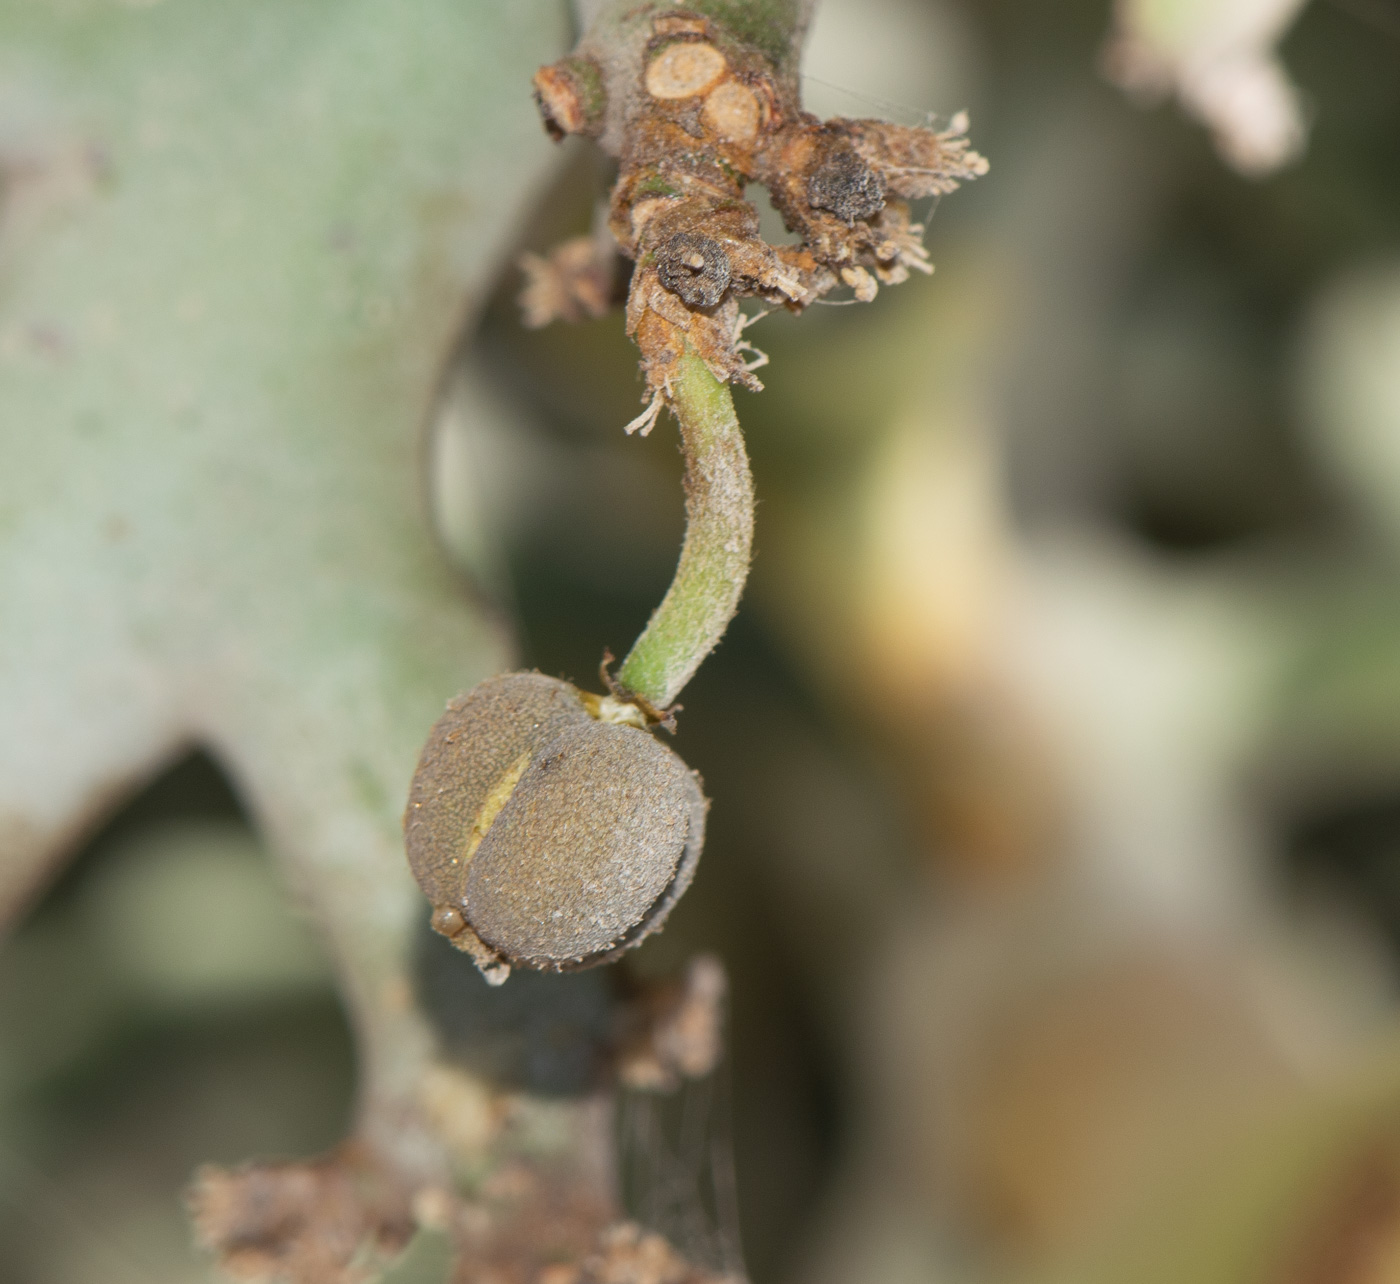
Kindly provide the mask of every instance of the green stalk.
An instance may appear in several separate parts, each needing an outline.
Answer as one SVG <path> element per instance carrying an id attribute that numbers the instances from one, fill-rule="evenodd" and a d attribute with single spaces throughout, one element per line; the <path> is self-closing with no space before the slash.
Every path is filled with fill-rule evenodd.
<path id="1" fill-rule="evenodd" d="M 621 686 L 662 712 L 669 707 L 723 634 L 737 607 L 749 569 L 753 530 L 753 485 L 747 457 L 729 386 L 718 381 L 700 357 L 687 348 L 671 388 L 671 406 L 679 425 L 684 458 L 687 528 L 674 580 L 616 675 Z"/>

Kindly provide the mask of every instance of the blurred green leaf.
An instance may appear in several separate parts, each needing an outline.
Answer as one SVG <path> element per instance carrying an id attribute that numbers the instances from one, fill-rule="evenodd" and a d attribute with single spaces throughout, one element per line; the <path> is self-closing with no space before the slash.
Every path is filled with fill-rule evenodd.
<path id="1" fill-rule="evenodd" d="M 0 0 L 0 878 L 0 918 L 31 894 L 52 860 L 126 790 L 194 742 L 208 746 L 228 772 L 327 929 L 361 1034 L 374 1099 L 410 1091 L 429 1041 L 405 990 L 407 927 L 424 910 L 403 861 L 398 818 L 421 740 L 446 699 L 504 665 L 501 631 L 468 596 L 434 545 L 421 494 L 422 440 L 452 348 L 511 245 L 521 205 L 553 161 L 528 92 L 532 70 L 563 47 L 565 15 L 559 1 L 378 0 Z"/>

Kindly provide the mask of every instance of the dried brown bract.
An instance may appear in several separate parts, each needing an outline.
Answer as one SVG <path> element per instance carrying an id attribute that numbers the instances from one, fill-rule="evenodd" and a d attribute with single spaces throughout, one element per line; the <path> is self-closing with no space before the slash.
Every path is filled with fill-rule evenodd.
<path id="1" fill-rule="evenodd" d="M 646 1231 L 635 1223 L 623 1222 L 609 1228 L 602 1234 L 597 1251 L 579 1265 L 559 1268 L 557 1275 L 541 1277 L 537 1284 L 740 1284 L 731 1277 L 721 1277 L 691 1266 L 662 1235 Z"/>
<path id="2" fill-rule="evenodd" d="M 234 1278 L 259 1281 L 285 1279 L 304 1284 L 352 1284 L 375 1277 L 375 1267 L 398 1255 L 417 1229 L 402 1185 L 347 1147 L 319 1159 L 305 1162 L 249 1165 L 235 1171 L 208 1165 L 198 1170 L 187 1198 L 199 1246 L 218 1254 L 222 1269 Z"/>
<path id="3" fill-rule="evenodd" d="M 820 120 L 801 109 L 791 45 L 769 49 L 753 32 L 741 33 L 711 4 L 691 7 L 617 6 L 614 16 L 595 25 L 571 57 L 541 71 L 535 80 L 551 130 L 591 135 L 621 162 L 611 199 L 609 225 L 622 251 L 636 261 L 627 309 L 627 329 L 638 345 L 650 397 L 668 399 L 678 362 L 688 343 L 721 380 L 759 388 L 742 336 L 739 299 L 752 296 L 797 312 L 842 284 L 866 302 L 885 284 L 906 280 L 911 270 L 930 272 L 920 225 L 911 221 L 908 201 L 948 191 L 987 171 L 987 162 L 967 145 L 965 117 L 943 132 L 870 120 Z M 757 213 L 743 197 L 746 183 L 766 184 L 774 206 L 802 242 L 795 247 L 767 245 L 759 236 Z M 526 309 L 533 324 L 545 315 L 527 293 Z M 563 109 L 557 103 L 563 82 L 572 95 Z M 585 105 L 578 86 L 588 84 Z"/>
<path id="4" fill-rule="evenodd" d="M 715 1071 L 723 1052 L 723 1018 L 728 985 L 723 965 L 716 956 L 705 954 L 692 959 L 680 983 L 665 985 L 645 992 L 629 1007 L 629 1028 L 624 1035 L 618 1061 L 619 1078 L 629 1089 L 650 1091 L 674 1091 L 684 1079 L 698 1079 Z"/>
<path id="5" fill-rule="evenodd" d="M 429 736 L 414 777 L 404 820 L 409 864 L 433 907 L 432 926 L 475 959 L 489 981 L 504 982 L 513 964 L 558 972 L 609 961 L 659 927 L 693 876 L 702 846 L 706 804 L 698 779 L 675 753 L 646 731 L 643 713 L 632 705 L 582 692 L 565 682 L 529 672 L 493 678 L 451 702 Z"/>
<path id="6" fill-rule="evenodd" d="M 609 240 L 586 234 L 561 243 L 544 256 L 527 252 L 518 262 L 526 280 L 519 298 L 524 323 L 531 328 L 539 328 L 557 319 L 572 322 L 604 316 L 613 304 L 616 250 Z"/>

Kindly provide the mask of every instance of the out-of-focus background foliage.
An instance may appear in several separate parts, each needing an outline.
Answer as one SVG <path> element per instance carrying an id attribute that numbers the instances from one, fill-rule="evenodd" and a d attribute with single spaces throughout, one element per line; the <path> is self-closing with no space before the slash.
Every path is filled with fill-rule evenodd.
<path id="1" fill-rule="evenodd" d="M 660 974 L 702 948 L 723 956 L 733 984 L 728 1104 L 707 1127 L 733 1147 L 744 1250 L 757 1284 L 971 1284 L 982 1281 L 1379 1284 L 1400 1279 L 1400 50 L 1400 9 L 1388 0 L 1320 0 L 1298 5 L 1006 0 L 823 0 L 806 64 L 812 110 L 916 121 L 966 108 L 992 173 L 931 211 L 928 240 L 938 271 L 862 305 L 768 318 L 749 333 L 771 355 L 763 394 L 737 393 L 760 498 L 755 576 L 731 634 L 685 694 L 678 745 L 715 800 L 697 884 L 638 964 Z M 194 754 L 116 812 L 0 952 L 0 1278 L 32 1284 L 158 1284 L 209 1276 L 188 1245 L 177 1194 L 196 1162 L 316 1151 L 344 1131 L 354 1067 L 328 964 L 214 760 Z M 681 532 L 679 460 L 665 423 L 646 441 L 622 437 L 641 390 L 620 318 L 529 333 L 517 323 L 515 269 L 503 260 L 493 300 L 460 356 L 473 387 L 493 389 L 487 433 L 464 431 L 449 376 L 429 458 L 442 538 L 516 622 L 522 664 L 590 683 L 603 648 L 624 649 L 668 584 Z M 517 243 L 534 251 L 586 228 L 606 173 L 588 147 L 569 145 Z M 490 521 L 467 502 L 490 477 Z"/>

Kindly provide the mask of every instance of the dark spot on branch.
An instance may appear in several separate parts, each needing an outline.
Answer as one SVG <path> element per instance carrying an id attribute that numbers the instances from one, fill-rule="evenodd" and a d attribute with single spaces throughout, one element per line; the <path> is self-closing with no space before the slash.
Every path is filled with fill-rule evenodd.
<path id="1" fill-rule="evenodd" d="M 722 246 L 712 238 L 696 233 L 678 232 L 657 253 L 658 276 L 663 286 L 691 307 L 709 307 L 717 304 L 730 285 L 731 271 L 729 260 Z"/>
<path id="2" fill-rule="evenodd" d="M 854 151 L 844 148 L 833 151 L 811 175 L 807 185 L 807 200 L 812 207 L 829 211 L 851 228 L 857 219 L 868 219 L 884 208 L 886 184 L 883 177 L 863 161 Z"/>

